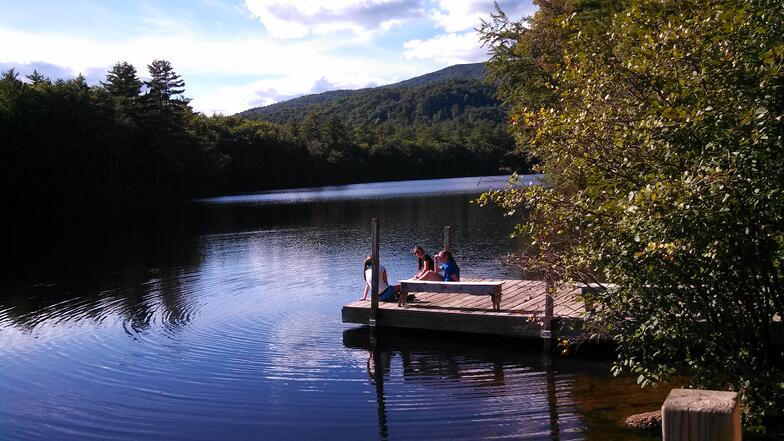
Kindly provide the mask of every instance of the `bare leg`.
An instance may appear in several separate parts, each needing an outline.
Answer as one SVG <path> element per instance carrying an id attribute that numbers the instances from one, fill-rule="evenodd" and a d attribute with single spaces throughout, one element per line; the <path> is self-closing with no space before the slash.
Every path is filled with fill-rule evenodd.
<path id="1" fill-rule="evenodd" d="M 418 280 L 425 281 L 443 281 L 443 276 L 438 273 L 434 271 L 428 271 L 422 275 Z"/>

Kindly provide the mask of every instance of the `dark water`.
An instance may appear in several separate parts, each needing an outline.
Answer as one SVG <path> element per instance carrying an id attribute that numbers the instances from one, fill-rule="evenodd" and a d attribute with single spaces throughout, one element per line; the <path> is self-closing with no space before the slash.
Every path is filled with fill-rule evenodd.
<path id="1" fill-rule="evenodd" d="M 502 267 L 497 258 L 516 246 L 506 235 L 512 224 L 496 210 L 474 207 L 467 202 L 484 188 L 503 186 L 503 178 L 468 179 L 361 185 L 184 202 L 70 209 L 33 208 L 10 210 L 2 218 L 5 233 L 0 284 L 0 440 L 216 439 L 543 439 L 641 439 L 620 429 L 617 422 L 625 415 L 659 406 L 662 392 L 640 393 L 631 380 L 608 378 L 608 362 L 574 358 L 549 358 L 528 344 L 492 345 L 485 340 L 439 335 L 383 334 L 375 348 L 370 348 L 367 330 L 340 323 L 340 306 L 362 295 L 362 261 L 370 249 L 370 217 L 381 218 L 382 261 L 393 279 L 406 277 L 416 271 L 410 248 L 416 242 L 435 252 L 441 243 L 443 225 L 453 225 L 453 248 L 465 276 L 520 277 L 515 269 Z"/>

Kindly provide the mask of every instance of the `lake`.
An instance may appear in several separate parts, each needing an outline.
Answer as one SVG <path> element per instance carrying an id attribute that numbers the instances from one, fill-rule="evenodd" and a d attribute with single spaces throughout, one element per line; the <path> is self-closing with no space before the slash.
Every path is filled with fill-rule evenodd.
<path id="1" fill-rule="evenodd" d="M 362 261 L 370 252 L 370 218 L 381 219 L 381 260 L 392 279 L 404 279 L 417 271 L 411 248 L 418 243 L 434 254 L 442 244 L 444 225 L 452 225 L 453 249 L 464 277 L 521 278 L 519 269 L 502 265 L 500 258 L 520 245 L 508 236 L 514 222 L 495 208 L 481 208 L 469 203 L 483 190 L 504 187 L 505 176 L 349 185 L 185 201 L 72 207 L 30 207 L 10 210 L 1 221 L 6 233 L 0 284 L 0 440 L 99 440 L 180 439 L 184 440 L 275 439 L 287 440 L 456 439 L 647 439 L 623 430 L 618 423 L 626 415 L 659 407 L 666 391 L 641 392 L 632 379 L 610 377 L 607 357 L 545 357 L 536 345 L 526 342 L 495 344 L 483 337 L 412 333 L 382 333 L 376 346 L 371 348 L 367 329 L 341 323 L 341 306 L 362 296 Z"/>

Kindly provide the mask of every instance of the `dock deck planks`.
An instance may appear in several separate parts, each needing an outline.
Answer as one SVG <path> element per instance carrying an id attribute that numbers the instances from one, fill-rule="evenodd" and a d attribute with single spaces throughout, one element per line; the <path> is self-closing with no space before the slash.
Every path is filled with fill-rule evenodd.
<path id="1" fill-rule="evenodd" d="M 497 335 L 511 337 L 539 337 L 542 329 L 542 320 L 544 316 L 545 292 L 545 282 L 529 280 L 506 280 L 475 278 L 463 278 L 463 281 L 503 282 L 500 311 L 493 311 L 490 297 L 451 293 L 416 293 L 416 300 L 400 307 L 394 302 L 379 302 L 379 322 L 380 326 L 428 330 L 453 331 Z M 563 321 L 570 321 L 569 332 L 574 333 L 581 323 L 585 308 L 584 304 L 579 300 L 580 287 L 566 287 L 558 288 L 554 300 L 554 318 Z M 342 306 L 342 318 L 344 323 L 367 324 L 370 316 L 370 300 L 362 301 L 358 300 Z"/>

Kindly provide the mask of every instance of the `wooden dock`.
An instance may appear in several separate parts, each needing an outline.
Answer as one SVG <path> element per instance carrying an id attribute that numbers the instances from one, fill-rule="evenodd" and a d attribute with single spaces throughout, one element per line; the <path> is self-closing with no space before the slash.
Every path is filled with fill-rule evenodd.
<path id="1" fill-rule="evenodd" d="M 540 337 L 545 327 L 546 285 L 544 281 L 522 280 L 506 280 L 471 278 L 463 277 L 462 282 L 502 282 L 502 298 L 499 311 L 493 311 L 491 297 L 456 293 L 439 293 L 417 292 L 415 300 L 399 307 L 397 302 L 391 303 L 380 302 L 377 326 L 387 327 L 460 332 L 497 335 L 507 337 Z M 581 334 L 585 306 L 578 298 L 582 288 L 574 286 L 558 288 L 553 297 L 553 335 L 572 336 Z M 371 300 L 350 302 L 342 307 L 342 319 L 343 323 L 368 324 L 371 312 Z"/>

